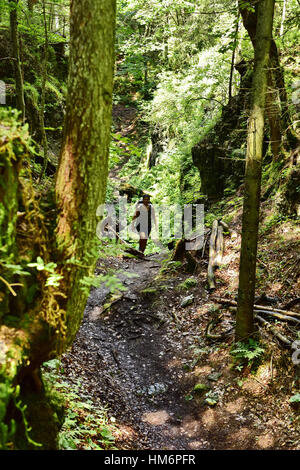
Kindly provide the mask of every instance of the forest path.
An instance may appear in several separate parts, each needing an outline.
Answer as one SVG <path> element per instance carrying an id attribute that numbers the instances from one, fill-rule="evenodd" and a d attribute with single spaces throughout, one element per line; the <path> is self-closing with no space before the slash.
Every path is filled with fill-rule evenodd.
<path id="1" fill-rule="evenodd" d="M 82 396 L 92 400 L 95 408 L 108 405 L 110 415 L 114 416 L 121 432 L 116 444 L 120 448 L 135 450 L 145 449 L 158 450 L 245 449 L 293 448 L 293 443 L 287 443 L 287 436 L 292 437 L 288 425 L 289 410 L 277 394 L 278 386 L 272 385 L 271 371 L 266 366 L 258 380 L 250 376 L 241 381 L 241 375 L 231 367 L 232 361 L 227 347 L 205 337 L 206 326 L 213 316 L 211 299 L 205 287 L 206 270 L 197 274 L 198 284 L 187 291 L 178 287 L 189 276 L 182 269 L 162 275 L 160 271 L 164 255 L 155 253 L 140 260 L 129 258 L 111 258 L 105 261 L 105 270 L 122 271 L 118 275 L 128 289 L 108 310 L 103 307 L 110 291 L 104 286 L 92 289 L 86 307 L 82 324 L 70 351 L 62 359 L 65 379 L 72 383 L 80 378 Z M 180 303 L 190 294 L 194 294 L 194 302 L 184 307 Z M 228 329 L 232 323 L 230 314 L 223 319 L 221 328 Z M 207 387 L 204 393 L 195 392 L 194 386 L 199 383 Z M 222 340 L 230 344 L 234 338 L 230 336 Z M 103 272 L 103 261 L 98 272 Z M 209 392 L 210 404 L 205 393 Z"/>
<path id="2" fill-rule="evenodd" d="M 193 386 L 189 377 L 182 367 L 184 351 L 189 342 L 186 336 L 180 337 L 180 331 L 174 325 L 174 319 L 169 312 L 172 308 L 170 298 L 165 306 L 154 306 L 153 300 L 165 290 L 156 289 L 153 281 L 161 266 L 163 255 L 150 255 L 143 260 L 127 259 L 115 259 L 111 261 L 111 268 L 124 270 L 119 276 L 128 289 L 122 296 L 109 310 L 102 312 L 105 299 L 109 291 L 105 286 L 92 290 L 85 310 L 84 319 L 71 351 L 64 359 L 64 368 L 67 373 L 70 365 L 72 369 L 70 373 L 81 377 L 86 384 L 88 394 L 96 396 L 109 405 L 112 412 L 120 422 L 127 423 L 128 442 L 131 448 L 170 449 L 189 449 L 189 436 L 182 431 L 181 424 L 183 420 L 187 420 L 193 407 L 190 401 L 185 400 L 185 396 L 189 394 Z M 173 303 L 177 299 L 173 295 Z M 151 290 L 146 290 L 151 284 Z"/>

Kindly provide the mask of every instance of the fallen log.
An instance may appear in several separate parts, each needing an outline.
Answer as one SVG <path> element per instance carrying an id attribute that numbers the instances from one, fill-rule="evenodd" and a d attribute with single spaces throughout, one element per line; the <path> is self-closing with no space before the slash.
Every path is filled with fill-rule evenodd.
<path id="1" fill-rule="evenodd" d="M 287 315 L 285 316 L 300 318 L 300 313 L 290 311 L 281 309 L 279 309 L 267 306 L 258 305 L 254 304 L 254 310 L 258 311 L 258 310 L 266 312 L 266 313 L 269 312 L 273 313 Z M 216 302 L 232 306 L 233 307 L 237 307 L 237 302 L 230 299 L 220 298 L 213 298 L 211 299 L 216 301 Z"/>
<path id="2" fill-rule="evenodd" d="M 254 313 L 256 314 L 261 313 L 266 314 L 271 316 L 285 321 L 290 321 L 299 324 L 300 322 L 297 318 L 291 316 L 285 315 L 280 314 L 280 313 L 268 311 L 269 310 L 264 310 L 254 309 Z"/>

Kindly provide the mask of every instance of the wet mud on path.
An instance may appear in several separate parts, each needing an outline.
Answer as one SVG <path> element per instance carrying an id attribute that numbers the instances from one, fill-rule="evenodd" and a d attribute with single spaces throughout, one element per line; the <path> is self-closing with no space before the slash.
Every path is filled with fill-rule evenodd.
<path id="1" fill-rule="evenodd" d="M 193 405 L 185 399 L 191 388 L 191 383 L 178 358 L 185 348 L 185 336 L 180 340 L 177 329 L 174 329 L 174 320 L 169 311 L 172 307 L 168 303 L 166 311 L 158 310 L 153 301 L 157 294 L 154 288 L 147 288 L 161 267 L 161 256 L 155 255 L 142 260 L 125 259 L 119 262 L 125 273 L 120 276 L 128 290 L 122 295 L 121 299 L 113 304 L 109 310 L 102 312 L 108 290 L 105 286 L 91 291 L 87 304 L 82 324 L 71 350 L 64 358 L 64 368 L 74 374 L 74 368 L 82 378 L 89 394 L 98 397 L 107 404 L 119 421 L 130 424 L 138 437 L 136 444 L 137 448 L 166 449 L 188 449 L 189 437 L 183 434 L 180 428 L 182 420 L 192 412 Z M 131 273 L 138 277 L 130 277 Z"/>

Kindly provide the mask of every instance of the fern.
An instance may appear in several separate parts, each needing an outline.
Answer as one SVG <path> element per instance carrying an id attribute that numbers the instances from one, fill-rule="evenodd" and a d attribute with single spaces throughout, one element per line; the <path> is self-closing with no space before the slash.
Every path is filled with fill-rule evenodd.
<path id="1" fill-rule="evenodd" d="M 263 354 L 265 350 L 261 347 L 259 343 L 251 338 L 250 338 L 247 343 L 242 342 L 238 342 L 234 345 L 232 351 L 231 349 L 231 354 L 234 360 L 234 363 L 237 369 L 240 370 L 242 366 L 247 365 L 249 368 L 256 364 Z"/>

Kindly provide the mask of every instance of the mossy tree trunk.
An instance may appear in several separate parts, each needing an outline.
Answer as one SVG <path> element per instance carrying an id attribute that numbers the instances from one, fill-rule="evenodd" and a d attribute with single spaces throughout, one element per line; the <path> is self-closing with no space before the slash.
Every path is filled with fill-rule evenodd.
<path id="1" fill-rule="evenodd" d="M 67 258 L 76 258 L 76 265 L 69 273 L 66 288 L 67 298 L 66 305 L 68 334 L 69 342 L 73 339 L 80 323 L 87 296 L 78 287 L 81 279 L 88 274 L 86 267 L 80 267 L 79 264 L 89 267 L 89 272 L 93 272 L 96 260 L 95 250 L 96 232 L 96 207 L 105 201 L 106 185 L 108 170 L 108 152 L 110 136 L 114 59 L 115 0 L 74 0 L 71 5 L 71 50 L 67 106 L 63 142 L 56 182 L 56 193 L 59 215 L 57 230 L 58 245 L 62 247 L 62 257 Z"/>
<path id="2" fill-rule="evenodd" d="M 296 148 L 299 143 L 297 137 L 292 129 L 284 78 L 283 71 L 280 63 L 278 49 L 273 37 L 270 46 L 270 65 L 268 73 L 268 92 L 266 98 L 266 115 L 267 113 L 270 129 L 270 137 L 272 153 L 275 161 L 279 159 L 284 149 L 290 150 Z M 254 48 L 256 43 L 256 33 L 258 14 L 258 2 L 253 0 L 249 2 L 251 8 L 242 0 L 238 0 L 240 11 L 244 26 L 248 33 Z"/>
<path id="3" fill-rule="evenodd" d="M 17 107 L 21 112 L 21 116 L 23 122 L 25 119 L 25 110 L 24 89 L 20 58 L 19 38 L 18 31 L 18 19 L 17 14 L 18 0 L 9 0 L 10 8 L 10 28 L 11 42 L 13 63 L 15 79 L 16 93 L 16 103 Z"/>
<path id="4" fill-rule="evenodd" d="M 45 215 L 36 200 L 29 176 L 30 166 L 27 161 L 24 166 L 21 161 L 26 159 L 26 128 L 16 128 L 15 124 L 0 126 L 0 247 L 4 246 L 7 252 L 4 258 L 5 250 L 0 251 L 0 274 L 4 280 L 0 284 L 0 334 L 0 379 L 9 391 L 12 384 L 27 382 L 36 376 L 36 371 L 43 362 L 62 353 L 73 340 L 81 322 L 88 294 L 88 290 L 82 290 L 80 281 L 86 276 L 93 274 L 99 252 L 96 243 L 96 208 L 105 201 L 111 119 L 114 61 L 115 27 L 115 0 L 73 0 L 71 4 L 69 82 L 63 141 L 55 185 L 57 217 L 55 230 L 48 228 L 44 221 Z M 3 276 L 3 266 L 21 265 L 23 269 L 28 270 L 28 262 L 31 266 L 31 276 L 26 276 L 26 284 L 18 285 L 16 298 L 23 298 L 22 288 L 35 288 L 24 302 L 22 312 L 18 312 L 17 303 L 11 314 L 19 317 L 19 322 L 12 327 L 8 320 L 6 306 L 12 306 L 12 287 Z M 49 271 L 36 269 L 33 262 L 38 261 L 38 256 L 46 264 L 55 268 L 55 274 L 60 276 L 59 283 L 49 285 Z M 1 414 L 8 403 L 7 396 L 4 405 L 0 402 Z M 9 188 L 5 190 L 4 180 L 10 182 Z M 17 280 L 22 276 L 17 273 Z"/>
<path id="5" fill-rule="evenodd" d="M 42 8 L 44 28 L 45 39 L 44 43 L 42 63 L 42 85 L 41 92 L 40 117 L 40 123 L 42 135 L 43 155 L 43 163 L 39 179 L 39 183 L 44 176 L 47 169 L 48 161 L 48 142 L 45 127 L 44 113 L 45 111 L 45 96 L 46 92 L 47 72 L 48 50 L 49 43 L 48 45 L 48 30 L 46 18 L 45 0 L 43 0 L 42 4 Z"/>
<path id="6" fill-rule="evenodd" d="M 254 332 L 253 309 L 255 293 L 256 263 L 259 217 L 263 141 L 264 131 L 264 120 L 268 75 L 269 58 L 272 32 L 274 9 L 274 0 L 260 0 L 258 3 L 255 45 L 255 59 L 252 89 L 252 109 L 249 120 L 245 180 L 242 232 L 242 240 L 240 261 L 238 303 L 236 322 L 236 341 L 245 340 L 251 336 Z"/>

